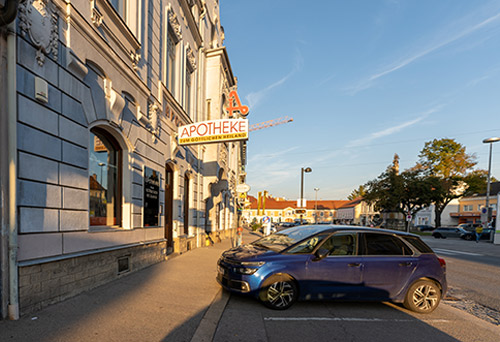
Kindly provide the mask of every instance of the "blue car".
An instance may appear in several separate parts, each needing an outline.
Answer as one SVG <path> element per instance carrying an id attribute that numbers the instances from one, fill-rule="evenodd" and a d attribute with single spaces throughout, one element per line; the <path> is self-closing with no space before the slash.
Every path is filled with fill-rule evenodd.
<path id="1" fill-rule="evenodd" d="M 309 225 L 286 229 L 258 240 L 252 243 L 233 248 L 223 253 L 218 262 L 218 282 L 229 291 L 253 295 L 270 308 L 281 310 L 289 308 L 296 300 L 346 300 L 391 301 L 404 304 L 409 310 L 421 313 L 430 313 L 436 308 L 447 289 L 445 261 L 437 256 L 417 235 L 373 228 L 346 226 Z"/>

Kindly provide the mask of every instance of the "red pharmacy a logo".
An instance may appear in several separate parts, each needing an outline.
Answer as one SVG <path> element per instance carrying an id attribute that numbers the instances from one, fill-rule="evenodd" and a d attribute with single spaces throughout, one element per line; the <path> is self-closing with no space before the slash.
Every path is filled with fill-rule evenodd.
<path id="1" fill-rule="evenodd" d="M 249 110 L 248 106 L 243 106 L 236 91 L 231 91 L 229 94 L 229 106 L 226 108 L 229 114 L 229 117 L 232 118 L 234 112 L 239 112 L 241 116 L 247 117 Z"/>

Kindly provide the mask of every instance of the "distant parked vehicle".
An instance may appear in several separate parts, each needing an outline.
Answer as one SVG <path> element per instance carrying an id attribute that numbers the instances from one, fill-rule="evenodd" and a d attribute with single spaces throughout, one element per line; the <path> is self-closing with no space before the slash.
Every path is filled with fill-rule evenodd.
<path id="1" fill-rule="evenodd" d="M 473 232 L 467 231 L 467 232 L 461 235 L 460 238 L 464 239 L 469 241 L 476 240 L 476 236 L 475 232 Z M 493 231 L 493 229 L 489 228 L 488 229 L 484 229 L 480 239 L 483 240 L 489 240 Z"/>
<path id="2" fill-rule="evenodd" d="M 475 232 L 475 228 L 481 226 L 481 223 L 463 223 L 458 225 L 458 228 L 462 228 L 466 230 L 467 231 L 471 232 Z"/>
<path id="3" fill-rule="evenodd" d="M 422 232 L 427 231 L 431 231 L 435 229 L 433 226 L 429 225 L 418 225 L 414 227 L 418 229 L 418 230 Z"/>
<path id="4" fill-rule="evenodd" d="M 466 234 L 467 232 L 465 229 L 457 227 L 438 227 L 437 229 L 433 230 L 432 235 L 435 238 L 442 238 L 453 237 L 460 238 L 462 234 Z"/>

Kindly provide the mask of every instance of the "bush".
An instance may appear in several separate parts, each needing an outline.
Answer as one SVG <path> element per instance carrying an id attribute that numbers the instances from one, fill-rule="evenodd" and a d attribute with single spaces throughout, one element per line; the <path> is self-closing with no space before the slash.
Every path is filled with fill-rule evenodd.
<path id="1" fill-rule="evenodd" d="M 260 223 L 253 223 L 251 227 L 252 229 L 252 231 L 256 231 L 260 229 L 262 226 L 262 224 Z"/>

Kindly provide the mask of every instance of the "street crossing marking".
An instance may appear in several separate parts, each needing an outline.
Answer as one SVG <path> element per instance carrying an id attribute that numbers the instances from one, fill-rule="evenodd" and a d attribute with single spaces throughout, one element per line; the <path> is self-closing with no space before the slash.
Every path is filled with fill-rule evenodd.
<path id="1" fill-rule="evenodd" d="M 441 254 L 445 254 L 452 255 L 461 254 L 475 256 L 483 256 L 482 254 L 467 252 L 451 250 L 444 249 L 438 248 L 434 248 L 434 252 L 435 251 Z"/>
<path id="2" fill-rule="evenodd" d="M 334 321 L 357 322 L 421 322 L 446 323 L 450 323 L 450 320 L 440 319 L 429 319 L 425 320 L 411 319 L 391 319 L 369 318 L 359 318 L 337 317 L 264 317 L 264 321 Z"/>

